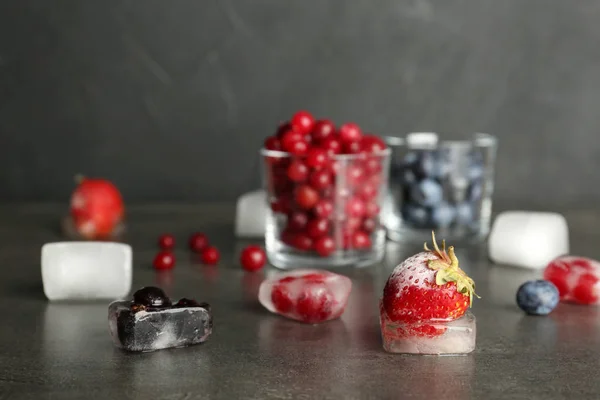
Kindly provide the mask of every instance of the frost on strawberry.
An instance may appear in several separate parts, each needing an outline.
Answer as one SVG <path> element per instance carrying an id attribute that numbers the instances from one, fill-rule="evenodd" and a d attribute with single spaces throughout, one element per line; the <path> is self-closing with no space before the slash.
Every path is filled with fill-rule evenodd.
<path id="1" fill-rule="evenodd" d="M 459 262 L 451 245 L 447 250 L 444 240 L 440 249 L 432 231 L 433 250 L 425 244 L 424 251 L 409 258 L 395 268 L 386 283 L 380 305 L 380 318 L 384 347 L 387 351 L 399 353 L 443 354 L 471 353 L 475 346 L 475 317 L 468 311 L 476 294 L 474 281 L 459 267 Z"/>
<path id="2" fill-rule="evenodd" d="M 566 302 L 589 305 L 600 304 L 600 262 L 592 259 L 582 257 L 570 256 L 561 256 L 550 262 L 544 271 L 544 279 L 550 281 L 558 288 L 561 301 Z"/>

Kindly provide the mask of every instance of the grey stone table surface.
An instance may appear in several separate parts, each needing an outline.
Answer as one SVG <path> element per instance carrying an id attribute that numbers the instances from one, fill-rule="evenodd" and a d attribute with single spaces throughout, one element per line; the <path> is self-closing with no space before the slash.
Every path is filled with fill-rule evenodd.
<path id="1" fill-rule="evenodd" d="M 215 331 L 207 343 L 195 347 L 131 355 L 112 347 L 107 324 L 107 301 L 80 304 L 50 303 L 43 296 L 40 269 L 40 245 L 62 239 L 57 226 L 65 207 L 54 205 L 0 206 L 0 399 L 260 399 L 600 399 L 600 308 L 561 304 L 549 317 L 527 317 L 513 304 L 517 285 L 540 274 L 488 263 L 483 245 L 458 250 L 463 268 L 476 280 L 481 299 L 474 302 L 473 311 L 477 318 L 477 350 L 468 356 L 450 357 L 393 355 L 383 352 L 377 317 L 377 301 L 389 272 L 402 259 L 419 250 L 419 246 L 388 243 L 386 259 L 371 268 L 339 270 L 352 278 L 354 286 L 347 309 L 342 319 L 315 326 L 302 324 L 270 314 L 257 303 L 256 294 L 261 280 L 275 269 L 270 268 L 258 273 L 244 273 L 237 260 L 241 247 L 253 241 L 237 241 L 232 233 L 234 207 L 229 204 L 130 206 L 126 241 L 134 247 L 134 289 L 147 285 L 159 285 L 174 297 L 190 296 L 212 304 L 215 318 Z M 600 211 L 566 211 L 571 230 L 572 253 L 600 258 L 597 227 Z M 218 267 L 201 266 L 186 250 L 186 237 L 195 230 L 205 231 L 223 254 Z M 179 241 L 176 268 L 170 273 L 155 274 L 151 266 L 159 233 L 173 232 Z"/>

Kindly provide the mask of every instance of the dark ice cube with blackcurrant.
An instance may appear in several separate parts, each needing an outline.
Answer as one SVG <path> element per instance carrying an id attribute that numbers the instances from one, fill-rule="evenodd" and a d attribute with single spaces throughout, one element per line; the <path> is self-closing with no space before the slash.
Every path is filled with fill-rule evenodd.
<path id="1" fill-rule="evenodd" d="M 210 304 L 203 302 L 199 302 L 194 299 L 182 298 L 174 304 L 161 288 L 153 287 L 145 287 L 135 292 L 131 301 L 116 301 L 110 304 L 108 314 L 110 333 L 116 346 L 125 350 L 135 352 L 146 352 L 175 347 L 184 347 L 205 342 L 212 332 L 213 321 Z"/>

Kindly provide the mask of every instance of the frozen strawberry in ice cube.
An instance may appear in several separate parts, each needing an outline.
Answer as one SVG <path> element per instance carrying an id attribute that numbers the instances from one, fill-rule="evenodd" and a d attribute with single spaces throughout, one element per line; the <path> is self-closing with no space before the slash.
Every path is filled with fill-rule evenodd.
<path id="1" fill-rule="evenodd" d="M 271 312 L 305 323 L 315 324 L 339 318 L 345 310 L 352 285 L 351 280 L 347 277 L 323 270 L 303 269 L 280 274 L 263 281 L 259 289 L 259 302 Z"/>
<path id="2" fill-rule="evenodd" d="M 561 301 L 574 303 L 591 305 L 600 303 L 600 262 L 592 259 L 574 256 L 561 256 L 550 262 L 544 271 L 544 279 L 550 281 L 558 288 Z"/>

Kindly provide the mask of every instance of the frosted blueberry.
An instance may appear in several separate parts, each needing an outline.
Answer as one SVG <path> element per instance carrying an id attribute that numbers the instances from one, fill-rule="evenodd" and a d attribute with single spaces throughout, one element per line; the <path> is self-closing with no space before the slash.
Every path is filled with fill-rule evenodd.
<path id="1" fill-rule="evenodd" d="M 468 225 L 473 222 L 474 218 L 474 213 L 472 205 L 468 203 L 461 203 L 456 206 L 456 222 L 460 225 Z"/>
<path id="2" fill-rule="evenodd" d="M 411 195 L 412 199 L 420 205 L 430 207 L 434 206 L 441 202 L 443 198 L 443 190 L 440 184 L 435 181 L 431 179 L 425 179 L 412 187 L 411 191 Z"/>
<path id="3" fill-rule="evenodd" d="M 428 217 L 428 213 L 425 208 L 413 205 L 405 205 L 403 208 L 403 215 L 404 219 L 413 224 L 417 226 L 423 226 L 427 223 Z"/>
<path id="4" fill-rule="evenodd" d="M 545 280 L 535 280 L 526 282 L 520 286 L 517 292 L 516 300 L 519 307 L 528 314 L 533 315 L 547 315 L 556 307 L 559 301 L 559 291 L 553 283 Z"/>
<path id="5" fill-rule="evenodd" d="M 432 223 L 434 227 L 443 228 L 449 227 L 452 223 L 455 217 L 455 210 L 452 206 L 445 202 L 442 202 L 436 207 L 432 209 L 431 216 Z"/>

